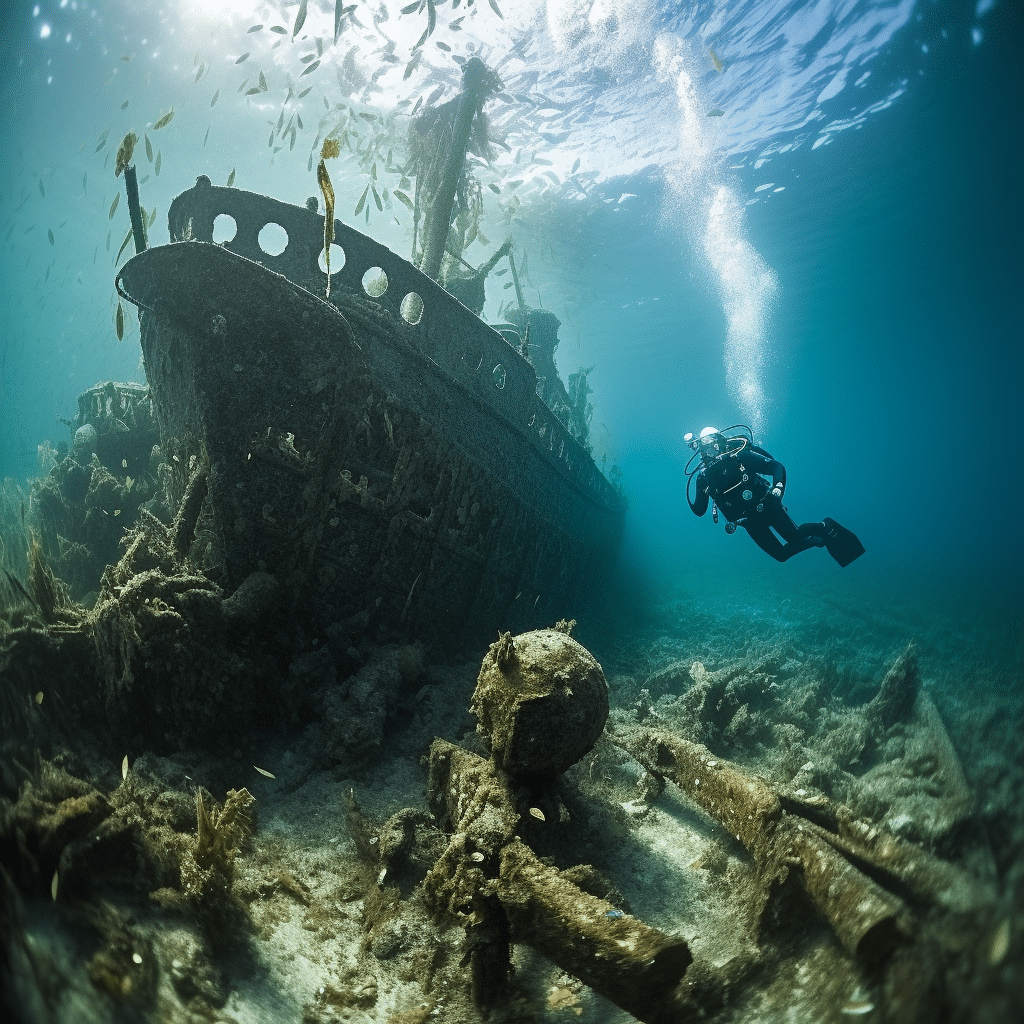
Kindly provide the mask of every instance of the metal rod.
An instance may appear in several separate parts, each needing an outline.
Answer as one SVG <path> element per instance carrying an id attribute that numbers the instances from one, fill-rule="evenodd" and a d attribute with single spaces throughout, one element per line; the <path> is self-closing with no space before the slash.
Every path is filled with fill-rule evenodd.
<path id="1" fill-rule="evenodd" d="M 511 249 L 509 249 L 508 258 L 512 274 L 520 310 L 525 310 L 525 303 L 518 274 Z"/>
<path id="2" fill-rule="evenodd" d="M 474 117 L 480 112 L 495 79 L 479 58 L 471 58 L 466 64 L 463 75 L 463 89 L 459 101 L 452 130 L 453 134 L 438 189 L 430 210 L 425 233 L 423 262 L 421 268 L 430 278 L 437 281 L 451 224 L 456 191 L 463 174 L 467 149 Z"/>
<path id="3" fill-rule="evenodd" d="M 134 164 L 125 169 L 125 180 L 128 204 L 135 246 L 136 254 L 145 251 L 148 247 L 148 242 L 145 221 L 140 206 L 136 170 Z"/>

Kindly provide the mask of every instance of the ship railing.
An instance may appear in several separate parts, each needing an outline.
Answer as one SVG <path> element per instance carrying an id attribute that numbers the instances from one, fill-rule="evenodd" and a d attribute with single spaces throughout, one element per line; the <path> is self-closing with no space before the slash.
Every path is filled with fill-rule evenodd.
<path id="1" fill-rule="evenodd" d="M 556 464 L 583 490 L 612 508 L 622 504 L 616 491 L 597 468 L 588 452 L 537 396 L 537 373 L 512 340 L 482 322 L 475 314 L 417 268 L 380 243 L 335 218 L 330 260 L 330 296 L 325 295 L 327 278 L 324 250 L 324 221 L 314 197 L 303 208 L 236 188 L 214 186 L 204 174 L 193 188 L 176 197 L 168 213 L 170 241 L 218 241 L 226 249 L 276 272 L 339 309 L 356 296 L 389 313 L 396 332 L 406 344 L 437 364 L 477 398 L 519 427 L 534 433 L 547 460 Z"/>

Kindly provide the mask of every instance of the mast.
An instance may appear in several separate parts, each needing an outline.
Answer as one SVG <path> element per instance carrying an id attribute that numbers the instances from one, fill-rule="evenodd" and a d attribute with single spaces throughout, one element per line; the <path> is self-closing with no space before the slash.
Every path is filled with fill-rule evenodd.
<path id="1" fill-rule="evenodd" d="M 467 62 L 463 70 L 463 86 L 452 127 L 452 136 L 444 162 L 436 194 L 430 209 L 426 227 L 421 270 L 435 281 L 438 277 L 451 223 L 456 192 L 462 177 L 474 118 L 482 112 L 483 105 L 490 93 L 500 86 L 495 75 L 475 56 Z"/>

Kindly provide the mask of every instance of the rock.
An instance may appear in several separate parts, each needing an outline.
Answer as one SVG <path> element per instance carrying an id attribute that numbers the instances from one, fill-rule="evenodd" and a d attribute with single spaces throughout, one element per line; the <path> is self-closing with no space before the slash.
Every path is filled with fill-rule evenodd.
<path id="1" fill-rule="evenodd" d="M 490 648 L 483 661 L 471 707 L 479 722 L 477 730 L 489 738 L 492 756 L 497 766 L 513 775 L 559 775 L 588 753 L 603 731 L 609 712 L 608 688 L 601 666 L 586 649 L 563 632 L 539 629 L 513 638 L 507 633 Z"/>
<path id="2" fill-rule="evenodd" d="M 88 461 L 96 449 L 98 435 L 95 427 L 87 423 L 76 430 L 73 443 L 73 453 L 76 458 Z"/>

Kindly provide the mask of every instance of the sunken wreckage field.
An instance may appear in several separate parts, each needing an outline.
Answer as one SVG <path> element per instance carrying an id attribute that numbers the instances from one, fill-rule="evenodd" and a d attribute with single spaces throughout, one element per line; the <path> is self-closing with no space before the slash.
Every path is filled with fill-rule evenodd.
<path id="1" fill-rule="evenodd" d="M 421 646 L 376 646 L 351 626 L 315 641 L 294 620 L 263 618 L 237 594 L 228 597 L 186 561 L 193 511 L 186 500 L 170 527 L 146 520 L 105 580 L 91 612 L 68 601 L 36 548 L 22 604 L 4 615 L 2 656 L 5 741 L 0 821 L 8 985 L 20 1020 L 107 1020 L 112 1012 L 149 1020 L 245 1019 L 256 1004 L 286 1019 L 424 1021 L 559 1019 L 567 1010 L 605 1021 L 595 993 L 641 1021 L 832 1020 L 839 1014 L 900 1023 L 969 1018 L 968 1001 L 997 991 L 1012 936 L 999 916 L 993 856 L 982 841 L 947 843 L 970 819 L 973 795 L 910 648 L 895 662 L 868 703 L 849 707 L 815 665 L 796 663 L 788 650 L 707 670 L 701 662 L 672 662 L 649 676 L 636 704 L 611 708 L 603 668 L 570 634 L 574 623 L 498 639 L 484 655 L 466 717 L 474 666 L 425 662 Z M 288 725 L 253 721 L 260 704 Z M 650 705 L 650 691 L 680 694 Z"/>

